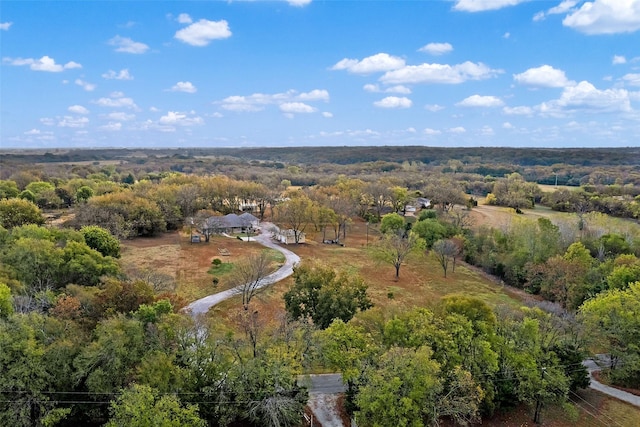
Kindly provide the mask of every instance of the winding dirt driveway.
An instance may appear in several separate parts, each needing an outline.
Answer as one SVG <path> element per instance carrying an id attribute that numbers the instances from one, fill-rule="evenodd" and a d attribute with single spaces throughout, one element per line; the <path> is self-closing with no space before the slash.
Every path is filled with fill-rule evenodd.
<path id="1" fill-rule="evenodd" d="M 293 267 L 300 262 L 300 257 L 291 251 L 272 241 L 270 230 L 274 225 L 264 221 L 260 226 L 261 233 L 251 238 L 252 241 L 256 241 L 264 246 L 281 252 L 285 257 L 285 263 L 276 271 L 263 278 L 258 285 L 258 288 L 263 288 L 279 281 L 293 274 Z M 193 302 L 185 308 L 194 317 L 208 312 L 210 308 L 238 294 L 241 287 L 237 287 L 214 294 L 202 298 Z"/>

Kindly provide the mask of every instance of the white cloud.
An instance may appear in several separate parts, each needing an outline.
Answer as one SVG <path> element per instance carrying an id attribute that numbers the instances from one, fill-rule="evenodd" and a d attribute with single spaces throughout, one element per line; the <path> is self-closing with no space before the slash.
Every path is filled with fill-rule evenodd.
<path id="1" fill-rule="evenodd" d="M 26 135 L 37 135 L 41 134 L 41 131 L 37 129 L 32 129 L 23 133 Z"/>
<path id="2" fill-rule="evenodd" d="M 193 21 L 189 14 L 185 13 L 180 13 L 176 19 L 176 21 L 182 24 L 191 24 Z"/>
<path id="3" fill-rule="evenodd" d="M 3 63 L 16 66 L 22 66 L 29 65 L 30 69 L 34 71 L 56 72 L 60 72 L 67 69 L 82 68 L 81 64 L 71 61 L 63 65 L 59 64 L 56 64 L 54 59 L 45 55 L 39 59 L 27 58 L 3 58 Z"/>
<path id="4" fill-rule="evenodd" d="M 80 86 L 86 91 L 91 91 L 95 90 L 96 86 L 96 85 L 85 81 L 80 79 L 76 79 L 75 82 L 75 84 Z"/>
<path id="5" fill-rule="evenodd" d="M 229 111 L 244 112 L 255 112 L 263 110 L 268 105 L 280 105 L 284 103 L 292 103 L 298 101 L 312 102 L 315 101 L 329 101 L 329 92 L 323 89 L 315 89 L 308 92 L 300 93 L 294 90 L 290 90 L 286 92 L 271 94 L 255 93 L 248 96 L 237 96 L 239 95 L 230 96 L 216 103 L 220 103 L 222 108 Z"/>
<path id="6" fill-rule="evenodd" d="M 318 111 L 313 107 L 304 103 L 296 102 L 288 102 L 286 103 L 280 104 L 279 108 L 282 112 L 291 114 L 296 113 L 312 113 Z"/>
<path id="7" fill-rule="evenodd" d="M 524 115 L 529 116 L 533 114 L 534 112 L 533 108 L 526 106 L 518 106 L 516 107 L 504 107 L 503 109 L 503 113 L 509 115 Z"/>
<path id="8" fill-rule="evenodd" d="M 89 124 L 89 119 L 86 117 L 82 117 L 64 116 L 59 120 L 57 125 L 60 127 L 79 128 L 85 127 L 88 122 Z"/>
<path id="9" fill-rule="evenodd" d="M 86 108 L 84 106 L 78 105 L 73 105 L 69 107 L 68 106 L 68 111 L 72 112 L 72 113 L 85 115 L 90 113 L 90 111 Z"/>
<path id="10" fill-rule="evenodd" d="M 322 116 L 326 118 L 332 118 L 333 116 L 334 115 L 330 112 L 322 112 Z"/>
<path id="11" fill-rule="evenodd" d="M 101 130 L 110 131 L 120 131 L 122 128 L 122 123 L 118 122 L 109 122 L 108 124 L 101 126 L 100 127 Z"/>
<path id="12" fill-rule="evenodd" d="M 586 34 L 611 34 L 629 32 L 634 32 L 640 29 L 640 1 L 636 0 L 596 0 L 586 2 L 579 8 L 564 18 L 563 25 L 569 27 Z"/>
<path id="13" fill-rule="evenodd" d="M 432 112 L 436 112 L 445 109 L 445 107 L 437 104 L 427 104 L 429 105 L 425 105 L 425 109 Z"/>
<path id="14" fill-rule="evenodd" d="M 344 58 L 333 66 L 331 70 L 346 70 L 351 73 L 356 74 L 368 74 L 378 72 L 382 72 L 399 69 L 405 66 L 405 61 L 401 58 L 390 55 L 386 53 L 379 53 L 365 58 L 361 60 Z"/>
<path id="15" fill-rule="evenodd" d="M 556 69 L 549 65 L 545 65 L 535 68 L 531 68 L 522 73 L 513 75 L 514 80 L 519 83 L 525 85 L 539 87 L 563 87 L 571 85 L 575 85 L 575 82 L 568 80 L 563 70 Z"/>
<path id="16" fill-rule="evenodd" d="M 134 114 L 130 114 L 123 112 L 111 112 L 111 113 L 101 116 L 111 121 L 129 121 L 134 120 L 135 116 Z"/>
<path id="17" fill-rule="evenodd" d="M 43 125 L 48 126 L 52 126 L 55 124 L 55 120 L 51 118 L 41 118 L 40 121 Z"/>
<path id="18" fill-rule="evenodd" d="M 456 0 L 456 3 L 453 8 L 455 10 L 467 12 L 478 12 L 490 10 L 495 10 L 510 6 L 514 6 L 516 5 L 531 0 Z"/>
<path id="19" fill-rule="evenodd" d="M 615 55 L 613 56 L 612 63 L 613 65 L 626 64 L 627 61 L 625 56 Z"/>
<path id="20" fill-rule="evenodd" d="M 299 100 L 308 101 L 323 101 L 328 102 L 330 98 L 329 93 L 327 90 L 314 89 L 314 90 L 305 93 L 301 93 L 298 97 Z"/>
<path id="21" fill-rule="evenodd" d="M 468 97 L 456 104 L 456 106 L 465 107 L 499 107 L 504 105 L 504 102 L 500 99 L 494 96 L 482 96 L 477 94 Z"/>
<path id="22" fill-rule="evenodd" d="M 193 93 L 197 92 L 197 88 L 190 82 L 188 81 L 184 82 L 180 81 L 173 86 L 168 91 L 177 92 Z"/>
<path id="23" fill-rule="evenodd" d="M 509 39 L 511 35 L 510 32 L 506 32 L 503 34 L 503 38 L 505 39 Z"/>
<path id="24" fill-rule="evenodd" d="M 412 101 L 405 97 L 400 97 L 390 96 L 381 100 L 374 102 L 374 106 L 381 108 L 410 108 L 412 105 Z"/>
<path id="25" fill-rule="evenodd" d="M 432 55 L 440 55 L 448 53 L 453 51 L 453 46 L 449 43 L 430 43 L 417 50 L 419 51 L 428 53 Z"/>
<path id="26" fill-rule="evenodd" d="M 177 39 L 187 44 L 200 47 L 206 46 L 213 40 L 229 38 L 232 34 L 226 20 L 215 21 L 211 21 L 204 19 L 202 19 L 176 32 L 174 36 Z"/>
<path id="27" fill-rule="evenodd" d="M 196 116 L 194 112 L 186 113 L 169 111 L 168 113 L 160 118 L 158 123 L 162 125 L 179 126 L 185 126 L 185 127 L 204 124 L 203 118 Z"/>
<path id="28" fill-rule="evenodd" d="M 452 66 L 447 64 L 430 64 L 426 63 L 415 66 L 406 66 L 400 69 L 389 71 L 383 75 L 380 79 L 383 83 L 392 84 L 428 83 L 443 84 L 458 84 L 470 80 L 481 80 L 491 78 L 502 72 L 501 70 L 492 69 L 481 63 L 473 63 L 468 61 L 461 64 L 457 64 Z"/>
<path id="29" fill-rule="evenodd" d="M 102 74 L 103 79 L 125 80 L 132 80 L 134 79 L 132 75 L 130 74 L 128 69 L 123 69 L 118 72 L 114 71 L 115 70 L 110 70 L 106 73 Z"/>
<path id="30" fill-rule="evenodd" d="M 451 133 L 457 134 L 461 134 L 466 132 L 466 130 L 464 127 L 460 126 L 459 127 L 455 127 L 448 129 L 448 132 Z"/>
<path id="31" fill-rule="evenodd" d="M 266 103 L 256 102 L 249 97 L 241 96 L 231 96 L 221 100 L 222 108 L 229 111 L 242 112 L 253 112 L 262 111 L 265 107 Z"/>
<path id="32" fill-rule="evenodd" d="M 110 45 L 116 47 L 115 51 L 119 52 L 135 54 L 142 54 L 146 52 L 149 48 L 149 46 L 145 44 L 140 42 L 136 42 L 129 38 L 117 35 L 111 39 L 107 42 L 109 46 Z"/>
<path id="33" fill-rule="evenodd" d="M 537 108 L 541 114 L 554 115 L 561 115 L 568 112 L 581 111 L 590 112 L 628 112 L 632 110 L 630 103 L 631 97 L 629 92 L 624 89 L 612 89 L 600 90 L 596 88 L 590 83 L 585 80 L 574 86 L 565 88 L 559 99 L 540 104 Z"/>
<path id="34" fill-rule="evenodd" d="M 410 94 L 413 92 L 408 87 L 401 85 L 392 86 L 384 89 L 382 89 L 376 84 L 367 84 L 362 87 L 365 91 L 373 93 L 389 93 L 405 94 Z"/>
<path id="35" fill-rule="evenodd" d="M 133 99 L 128 97 L 124 97 L 124 94 L 120 92 L 113 92 L 109 98 L 104 97 L 92 102 L 98 105 L 103 107 L 120 108 L 127 108 L 131 109 L 138 110 L 138 108 Z"/>
<path id="36" fill-rule="evenodd" d="M 514 126 L 509 122 L 505 122 L 502 124 L 502 128 L 505 129 L 514 129 Z"/>
<path id="37" fill-rule="evenodd" d="M 437 130 L 429 128 L 425 128 L 423 132 L 426 135 L 432 136 L 434 135 L 438 135 L 442 133 L 440 130 Z"/>
<path id="38" fill-rule="evenodd" d="M 299 7 L 303 7 L 311 3 L 313 1 L 311 0 L 285 0 L 292 6 Z"/>
<path id="39" fill-rule="evenodd" d="M 640 86 L 640 74 L 636 73 L 630 73 L 623 76 L 622 79 L 623 80 L 630 85 L 635 86 Z"/>
<path id="40" fill-rule="evenodd" d="M 0 23 L 0 30 L 8 31 L 12 25 L 14 23 L 10 22 L 3 22 L 5 23 Z"/>
<path id="41" fill-rule="evenodd" d="M 479 132 L 482 136 L 491 136 L 495 135 L 495 133 L 492 127 L 486 125 L 482 127 Z"/>
<path id="42" fill-rule="evenodd" d="M 551 8 L 545 12 L 540 12 L 535 15 L 533 19 L 535 21 L 539 21 L 545 19 L 549 15 L 559 14 L 563 14 L 568 12 L 578 4 L 578 0 L 563 0 L 560 4 L 556 6 Z"/>

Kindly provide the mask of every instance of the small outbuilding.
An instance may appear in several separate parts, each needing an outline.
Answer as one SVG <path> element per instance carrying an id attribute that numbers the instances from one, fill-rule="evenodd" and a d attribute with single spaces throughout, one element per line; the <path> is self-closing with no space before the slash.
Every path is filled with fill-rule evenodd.
<path id="1" fill-rule="evenodd" d="M 285 230 L 279 230 L 275 233 L 275 237 L 278 242 L 285 244 L 289 244 L 304 243 L 306 242 L 305 233 L 301 231 L 297 231 L 297 236 L 298 238 L 296 243 L 296 231 L 292 229 L 287 229 Z"/>

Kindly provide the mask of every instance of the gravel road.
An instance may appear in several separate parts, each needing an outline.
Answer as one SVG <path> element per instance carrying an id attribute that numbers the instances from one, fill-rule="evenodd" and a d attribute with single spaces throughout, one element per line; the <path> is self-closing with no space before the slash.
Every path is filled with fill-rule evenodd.
<path id="1" fill-rule="evenodd" d="M 278 270 L 262 279 L 258 286 L 260 288 L 268 286 L 281 280 L 293 274 L 293 267 L 300 262 L 300 257 L 291 251 L 272 241 L 270 230 L 274 225 L 264 221 L 260 226 L 261 233 L 255 236 L 251 237 L 251 241 L 256 241 L 265 246 L 276 250 L 282 253 L 285 257 L 285 262 Z M 208 312 L 210 308 L 238 294 L 241 287 L 230 289 L 204 297 L 191 303 L 186 308 L 194 317 Z"/>

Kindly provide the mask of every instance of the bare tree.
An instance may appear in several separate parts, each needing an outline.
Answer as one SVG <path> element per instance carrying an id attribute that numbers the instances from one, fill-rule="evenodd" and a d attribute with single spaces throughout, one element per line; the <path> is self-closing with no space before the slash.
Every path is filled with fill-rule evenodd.
<path id="1" fill-rule="evenodd" d="M 140 269 L 133 267 L 128 273 L 129 279 L 133 281 L 142 281 L 148 285 L 156 292 L 174 291 L 176 287 L 176 281 L 171 275 L 165 274 L 150 268 Z"/>
<path id="2" fill-rule="evenodd" d="M 234 276 L 232 280 L 232 284 L 236 290 L 237 293 L 242 295 L 242 304 L 244 309 L 248 310 L 251 299 L 258 293 L 264 285 L 264 279 L 269 272 L 270 258 L 266 251 L 263 251 L 258 254 L 250 256 L 246 259 L 236 264 L 234 270 Z"/>
<path id="3" fill-rule="evenodd" d="M 257 310 L 249 310 L 245 309 L 237 311 L 233 317 L 233 319 L 238 326 L 243 330 L 252 348 L 254 358 L 258 356 L 258 342 L 265 323 L 263 319 L 261 319 Z"/>
<path id="4" fill-rule="evenodd" d="M 455 258 L 459 252 L 459 249 L 455 242 L 450 239 L 444 240 L 439 240 L 434 243 L 432 249 L 444 271 L 444 277 L 446 278 L 449 265 L 450 262 L 454 262 Z"/>

